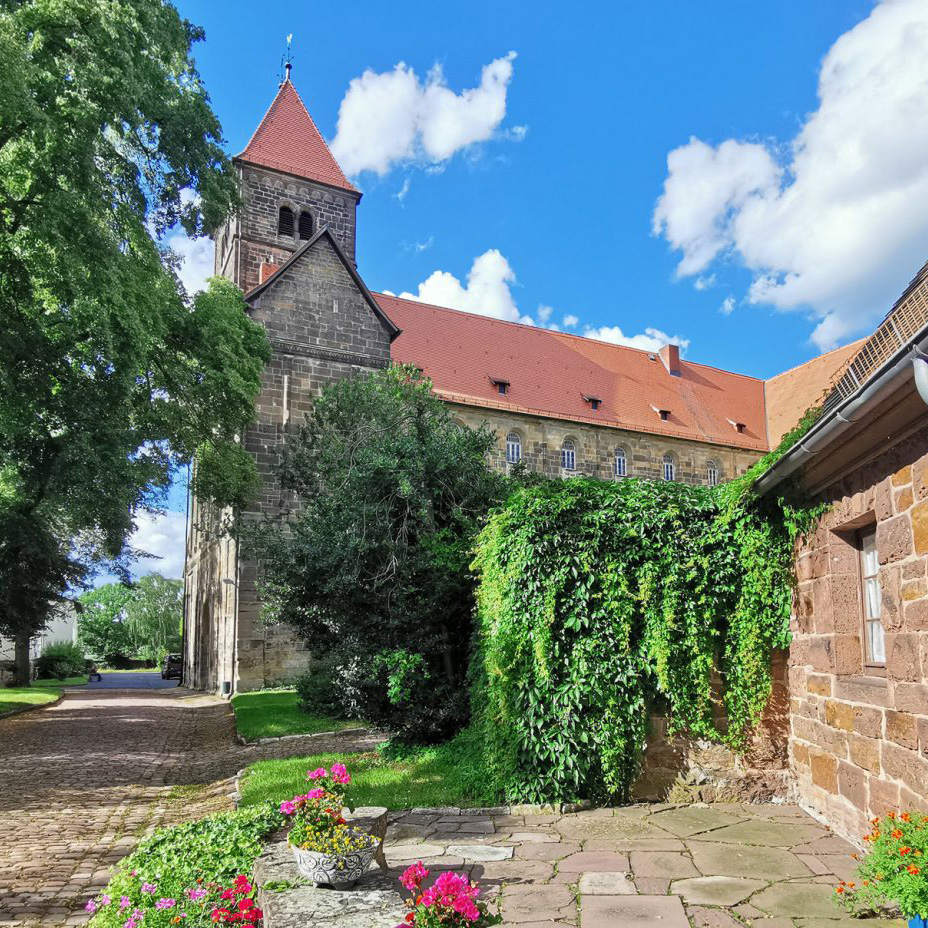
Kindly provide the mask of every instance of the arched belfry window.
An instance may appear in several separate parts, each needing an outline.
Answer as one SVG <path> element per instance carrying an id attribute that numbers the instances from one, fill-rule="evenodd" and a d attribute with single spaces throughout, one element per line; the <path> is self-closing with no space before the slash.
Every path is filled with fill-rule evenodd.
<path id="1" fill-rule="evenodd" d="M 675 464 L 674 457 L 669 453 L 664 455 L 663 460 L 662 473 L 664 481 L 673 481 L 675 478 Z"/>
<path id="2" fill-rule="evenodd" d="M 506 437 L 506 459 L 508 464 L 516 464 L 520 462 L 522 458 L 522 449 L 521 438 L 519 434 L 515 432 L 509 432 Z"/>
<path id="3" fill-rule="evenodd" d="M 622 447 L 615 450 L 614 465 L 614 472 L 616 477 L 626 477 L 628 472 L 627 469 L 627 456 L 625 451 Z"/>
<path id="4" fill-rule="evenodd" d="M 561 465 L 563 469 L 571 471 L 576 470 L 576 451 L 575 444 L 571 439 L 567 439 L 562 443 L 561 454 Z"/>
<path id="5" fill-rule="evenodd" d="M 281 206 L 279 209 L 278 224 L 278 235 L 292 237 L 294 233 L 294 217 L 293 210 L 288 206 Z"/>
<path id="6" fill-rule="evenodd" d="M 707 465 L 707 482 L 709 486 L 714 486 L 718 485 L 720 478 L 720 470 L 718 464 L 714 461 L 709 461 Z"/>
<path id="7" fill-rule="evenodd" d="M 313 234 L 313 217 L 311 213 L 305 210 L 300 213 L 298 227 L 299 240 L 307 240 L 311 238 Z"/>

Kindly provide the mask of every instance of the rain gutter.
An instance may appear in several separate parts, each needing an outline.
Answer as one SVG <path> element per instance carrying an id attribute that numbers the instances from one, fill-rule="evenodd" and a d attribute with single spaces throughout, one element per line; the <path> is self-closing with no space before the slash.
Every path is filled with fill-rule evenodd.
<path id="1" fill-rule="evenodd" d="M 878 369 L 875 374 L 848 397 L 818 420 L 808 432 L 755 482 L 754 489 L 762 494 L 772 489 L 816 455 L 827 449 L 854 425 L 883 402 L 903 383 L 913 376 L 920 398 L 928 405 L 928 326 L 925 326 L 910 342 L 901 348 Z"/>

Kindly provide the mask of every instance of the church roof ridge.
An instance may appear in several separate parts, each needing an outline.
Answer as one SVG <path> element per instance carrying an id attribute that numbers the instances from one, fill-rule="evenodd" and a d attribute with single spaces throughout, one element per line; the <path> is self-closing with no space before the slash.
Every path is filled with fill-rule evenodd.
<path id="1" fill-rule="evenodd" d="M 237 160 L 281 171 L 354 193 L 360 193 L 347 179 L 317 127 L 302 99 L 288 77 L 281 84 L 274 98 L 242 152 L 235 156 Z"/>

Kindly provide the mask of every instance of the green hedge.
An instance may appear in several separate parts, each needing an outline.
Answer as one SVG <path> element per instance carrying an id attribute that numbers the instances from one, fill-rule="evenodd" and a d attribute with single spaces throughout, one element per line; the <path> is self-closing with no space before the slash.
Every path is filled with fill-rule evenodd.
<path id="1" fill-rule="evenodd" d="M 513 800 L 624 799 L 641 757 L 648 707 L 657 699 L 675 727 L 741 747 L 769 697 L 771 651 L 788 645 L 792 538 L 804 521 L 794 509 L 756 501 L 733 485 L 713 489 L 631 479 L 610 483 L 575 479 L 518 490 L 490 519 L 479 540 L 475 566 L 481 577 L 478 592 L 478 649 L 473 668 L 473 697 L 476 723 L 482 727 L 491 774 Z"/>

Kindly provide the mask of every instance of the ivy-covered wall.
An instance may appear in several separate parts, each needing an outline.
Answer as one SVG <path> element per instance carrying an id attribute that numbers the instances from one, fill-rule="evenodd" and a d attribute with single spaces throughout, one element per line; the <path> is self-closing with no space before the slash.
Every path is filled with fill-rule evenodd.
<path id="1" fill-rule="evenodd" d="M 650 713 L 666 716 L 670 729 L 744 750 L 771 694 L 771 654 L 787 645 L 792 582 L 791 553 L 795 526 L 775 501 L 756 500 L 738 484 L 713 489 L 632 479 L 613 484 L 577 479 L 520 489 L 490 519 L 478 543 L 478 649 L 473 672 L 475 721 L 482 726 L 491 772 L 512 800 L 625 799 L 639 768 Z"/>

